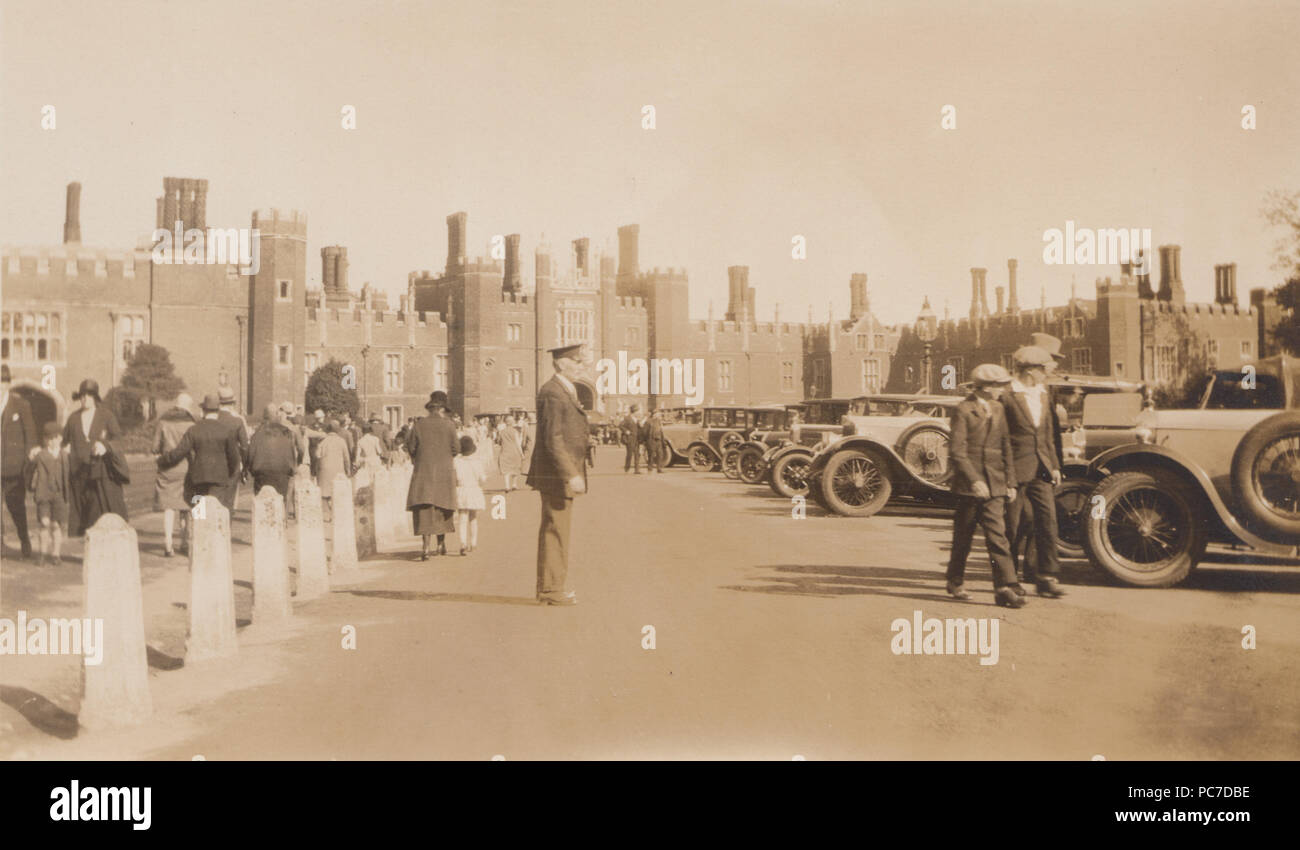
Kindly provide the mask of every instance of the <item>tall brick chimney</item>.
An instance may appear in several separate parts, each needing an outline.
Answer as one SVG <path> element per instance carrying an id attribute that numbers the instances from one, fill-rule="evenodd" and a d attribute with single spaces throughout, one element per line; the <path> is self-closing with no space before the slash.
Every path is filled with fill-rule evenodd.
<path id="1" fill-rule="evenodd" d="M 1225 268 L 1226 282 L 1226 297 L 1225 304 L 1236 305 L 1237 301 L 1237 263 L 1228 263 Z"/>
<path id="2" fill-rule="evenodd" d="M 618 231 L 619 249 L 618 276 L 636 277 L 639 273 L 639 224 L 631 224 L 619 227 Z"/>
<path id="3" fill-rule="evenodd" d="M 157 226 L 162 229 L 173 230 L 179 218 L 179 206 L 180 182 L 179 178 L 164 177 L 163 214 Z"/>
<path id="4" fill-rule="evenodd" d="M 183 177 L 180 181 L 179 198 L 179 218 L 183 223 L 183 229 L 193 228 L 194 214 L 193 206 L 194 198 L 193 180 Z"/>
<path id="5" fill-rule="evenodd" d="M 749 305 L 748 300 L 752 291 L 748 286 L 748 266 L 738 266 L 728 266 L 729 296 L 728 309 L 724 317 L 726 321 L 740 321 L 752 315 Z"/>
<path id="6" fill-rule="evenodd" d="M 1013 315 L 1019 313 L 1019 307 L 1017 287 L 1017 281 L 1018 261 L 1014 257 L 1007 260 L 1008 269 L 1007 310 Z"/>
<path id="7" fill-rule="evenodd" d="M 1233 305 L 1237 304 L 1236 293 L 1236 263 L 1231 264 L 1215 265 L 1215 303 L 1226 305 Z"/>
<path id="8" fill-rule="evenodd" d="M 1136 276 L 1139 298 L 1154 299 L 1154 293 L 1151 286 L 1150 273 L 1151 259 L 1146 257 L 1143 251 L 1138 250 L 1134 269 Z"/>
<path id="9" fill-rule="evenodd" d="M 867 273 L 853 273 L 850 279 L 850 322 L 870 312 L 869 300 L 867 293 Z"/>
<path id="10" fill-rule="evenodd" d="M 971 268 L 971 287 L 972 291 L 970 309 L 970 317 L 974 322 L 979 316 L 980 280 L 979 274 L 981 270 L 977 268 Z"/>
<path id="11" fill-rule="evenodd" d="M 206 197 L 208 186 L 208 179 L 195 179 L 194 183 L 193 216 L 193 227 L 206 230 Z"/>
<path id="12" fill-rule="evenodd" d="M 517 293 L 522 290 L 518 251 L 519 251 L 520 235 L 516 233 L 507 235 L 505 241 L 505 253 L 502 288 L 504 292 Z"/>
<path id="13" fill-rule="evenodd" d="M 338 293 L 345 294 L 349 292 L 348 279 L 348 267 L 347 248 L 343 246 L 338 246 L 336 250 L 334 276 L 334 283 L 335 289 Z"/>
<path id="14" fill-rule="evenodd" d="M 986 283 L 987 269 L 981 268 L 979 271 L 979 297 L 980 317 L 986 317 L 989 315 L 986 288 Z"/>
<path id="15" fill-rule="evenodd" d="M 446 269 L 449 274 L 466 261 L 466 247 L 467 213 L 462 211 L 451 214 L 446 219 L 448 231 L 448 248 Z"/>
<path id="16" fill-rule="evenodd" d="M 337 247 L 331 246 L 321 248 L 322 268 L 322 286 L 326 294 L 333 293 L 336 289 L 335 280 Z"/>
<path id="17" fill-rule="evenodd" d="M 589 272 L 589 243 L 590 241 L 588 237 L 584 237 L 573 240 L 574 258 L 575 268 L 579 277 L 586 277 Z"/>
<path id="18" fill-rule="evenodd" d="M 996 302 L 996 315 L 1002 316 L 1004 312 L 1004 296 L 1005 292 L 1004 287 L 999 286 L 995 288 Z"/>
<path id="19" fill-rule="evenodd" d="M 1181 272 L 1180 245 L 1164 245 L 1159 247 L 1161 255 L 1161 267 L 1160 288 L 1155 297 L 1161 300 L 1180 302 L 1184 300 Z"/>
<path id="20" fill-rule="evenodd" d="M 67 184 L 65 212 L 65 218 L 63 242 L 67 244 L 79 244 L 81 240 L 79 217 L 79 210 L 81 190 L 81 185 L 78 181 Z"/>

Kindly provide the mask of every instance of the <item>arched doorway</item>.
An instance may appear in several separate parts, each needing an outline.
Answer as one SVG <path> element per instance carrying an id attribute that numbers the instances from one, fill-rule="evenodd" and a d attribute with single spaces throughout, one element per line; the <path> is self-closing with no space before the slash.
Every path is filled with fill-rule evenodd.
<path id="1" fill-rule="evenodd" d="M 37 382 L 24 379 L 14 379 L 9 391 L 28 402 L 31 408 L 38 438 L 47 422 L 53 421 L 62 425 L 65 420 L 65 399 L 56 389 L 46 391 Z"/>

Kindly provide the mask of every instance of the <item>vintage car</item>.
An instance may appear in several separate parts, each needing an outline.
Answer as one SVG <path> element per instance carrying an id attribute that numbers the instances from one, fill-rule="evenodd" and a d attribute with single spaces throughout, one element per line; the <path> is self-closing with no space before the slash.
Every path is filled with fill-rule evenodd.
<path id="1" fill-rule="evenodd" d="M 1209 542 L 1245 545 L 1262 554 L 1300 556 L 1300 407 L 1295 359 L 1270 358 L 1255 365 L 1255 389 L 1239 380 L 1248 370 L 1216 374 L 1202 397 L 1201 408 L 1190 410 L 1142 410 L 1135 418 L 1135 442 L 1110 448 L 1092 459 L 1089 470 L 1096 483 L 1087 496 L 1088 506 L 1082 517 L 1084 549 L 1092 563 L 1126 584 L 1151 587 L 1169 586 L 1184 580 L 1202 557 Z M 1242 394 L 1262 389 L 1270 394 L 1267 407 Z M 1271 389 L 1257 379 L 1270 371 L 1278 379 Z M 1220 380 L 1227 380 L 1232 386 L 1219 389 Z"/>
<path id="2" fill-rule="evenodd" d="M 825 508 L 841 515 L 867 517 L 877 513 L 895 492 L 923 496 L 947 493 L 949 425 L 947 415 L 962 399 L 958 396 L 908 395 L 873 395 L 860 399 L 853 412 L 844 417 L 840 438 L 822 443 L 810 461 L 807 474 L 810 494 Z"/>
<path id="3" fill-rule="evenodd" d="M 746 439 L 723 452 L 722 470 L 729 478 L 739 478 L 747 483 L 761 483 L 766 470 L 763 458 L 769 450 L 790 443 L 792 428 L 798 427 L 802 416 L 803 404 L 781 404 L 756 406 L 750 410 L 752 429 Z"/>
<path id="4" fill-rule="evenodd" d="M 787 498 L 808 493 L 806 475 L 810 461 L 817 447 L 827 439 L 840 436 L 844 417 L 854 410 L 854 405 L 863 399 L 835 398 L 806 399 L 801 405 L 802 409 L 799 421 L 792 424 L 789 441 L 769 448 L 761 459 L 762 470 L 758 481 L 766 479 L 775 493 Z"/>
<path id="5" fill-rule="evenodd" d="M 694 471 L 707 471 L 720 468 L 723 453 L 726 449 L 743 442 L 752 428 L 750 408 L 737 405 L 717 405 L 698 407 L 700 413 L 698 421 L 664 425 L 664 437 L 670 448 L 669 460 L 684 458 Z"/>
<path id="6" fill-rule="evenodd" d="M 659 409 L 663 424 L 663 455 L 666 465 L 670 466 L 676 463 L 688 463 L 688 448 L 693 437 L 700 431 L 703 411 L 701 407 L 695 406 Z"/>

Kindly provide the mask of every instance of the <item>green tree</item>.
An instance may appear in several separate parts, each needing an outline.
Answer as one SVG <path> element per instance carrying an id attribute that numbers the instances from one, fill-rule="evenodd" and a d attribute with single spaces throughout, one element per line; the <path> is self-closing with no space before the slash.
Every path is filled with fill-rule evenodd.
<path id="1" fill-rule="evenodd" d="M 309 413 L 322 409 L 327 415 L 339 415 L 345 412 L 356 418 L 361 404 L 359 396 L 354 386 L 355 381 L 345 374 L 345 364 L 335 359 L 331 359 L 311 373 L 305 393 L 304 408 Z M 345 378 L 349 378 L 345 385 Z"/>
<path id="2" fill-rule="evenodd" d="M 185 387 L 185 383 L 175 372 L 168 350 L 161 346 L 150 344 L 140 344 L 128 359 L 126 369 L 116 390 L 123 410 L 128 410 L 132 405 L 147 412 L 148 418 L 153 419 L 156 401 L 174 399 Z"/>
<path id="3" fill-rule="evenodd" d="M 1270 225 L 1282 229 L 1283 233 L 1276 245 L 1276 261 L 1273 267 L 1283 272 L 1286 282 L 1275 288 L 1274 293 L 1285 314 L 1273 332 L 1274 341 L 1289 353 L 1300 354 L 1300 191 L 1288 192 L 1278 190 L 1267 194 L 1263 214 Z"/>

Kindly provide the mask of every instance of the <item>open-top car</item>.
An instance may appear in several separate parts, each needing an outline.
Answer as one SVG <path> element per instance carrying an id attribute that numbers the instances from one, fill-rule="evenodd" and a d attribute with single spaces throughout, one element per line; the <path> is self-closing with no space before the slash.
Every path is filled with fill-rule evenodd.
<path id="1" fill-rule="evenodd" d="M 844 417 L 839 438 L 822 443 L 810 461 L 807 474 L 810 494 L 827 509 L 842 515 L 864 517 L 876 514 L 895 492 L 922 495 L 946 494 L 950 472 L 948 464 L 949 426 L 947 416 L 962 398 L 955 396 L 889 394 L 868 396 L 854 400 L 854 411 Z"/>
<path id="2" fill-rule="evenodd" d="M 1134 417 L 1135 442 L 1109 448 L 1092 459 L 1089 469 L 1096 484 L 1088 495 L 1088 507 L 1082 518 L 1084 547 L 1092 563 L 1125 583 L 1141 586 L 1169 586 L 1183 580 L 1200 561 L 1209 542 L 1245 545 L 1263 554 L 1300 556 L 1300 409 L 1296 409 L 1295 360 L 1271 358 L 1254 365 L 1257 377 L 1274 368 L 1281 386 L 1266 407 L 1238 394 L 1265 388 L 1259 381 L 1253 390 L 1241 387 L 1237 378 L 1248 370 L 1228 374 L 1234 387 L 1217 392 L 1212 382 L 1198 410 L 1143 410 Z M 1231 406 L 1213 408 L 1206 403 L 1215 398 L 1238 398 Z"/>

